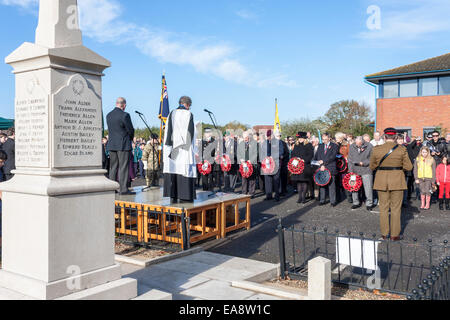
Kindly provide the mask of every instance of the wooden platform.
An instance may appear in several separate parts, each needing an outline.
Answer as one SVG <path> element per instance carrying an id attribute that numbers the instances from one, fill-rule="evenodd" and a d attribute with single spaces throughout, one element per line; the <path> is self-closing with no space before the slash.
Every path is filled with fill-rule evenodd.
<path id="1" fill-rule="evenodd" d="M 197 198 L 194 203 L 171 203 L 170 198 L 163 198 L 161 188 L 155 188 L 145 191 L 140 188 L 135 188 L 136 195 L 116 196 L 116 234 L 136 237 L 137 241 L 147 243 L 151 240 L 156 240 L 180 244 L 184 249 L 191 244 L 213 238 L 219 239 L 226 237 L 228 233 L 239 229 L 251 229 L 251 197 L 245 195 L 197 191 Z M 188 237 L 183 238 L 183 217 L 187 222 L 185 230 Z M 245 206 L 245 215 L 241 218 L 240 206 Z"/>

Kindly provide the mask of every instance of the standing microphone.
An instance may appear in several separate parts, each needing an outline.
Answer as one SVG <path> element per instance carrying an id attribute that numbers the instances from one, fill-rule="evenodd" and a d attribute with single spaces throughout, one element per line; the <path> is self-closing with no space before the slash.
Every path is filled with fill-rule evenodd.
<path id="1" fill-rule="evenodd" d="M 211 114 L 212 114 L 212 112 L 206 109 L 204 109 L 204 112 Z"/>
<path id="2" fill-rule="evenodd" d="M 139 115 L 143 115 L 141 112 L 137 111 L 134 112 Z"/>

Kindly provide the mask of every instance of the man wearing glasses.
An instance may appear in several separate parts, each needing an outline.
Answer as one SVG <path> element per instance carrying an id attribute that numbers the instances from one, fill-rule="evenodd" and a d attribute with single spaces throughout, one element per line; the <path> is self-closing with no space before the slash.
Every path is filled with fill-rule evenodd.
<path id="1" fill-rule="evenodd" d="M 430 148 L 431 154 L 434 158 L 436 162 L 436 165 L 439 165 L 442 161 L 445 151 L 445 143 L 444 139 L 441 139 L 440 134 L 437 130 L 432 133 L 432 140 L 430 143 Z"/>
<path id="2" fill-rule="evenodd" d="M 109 134 L 109 139 L 107 145 L 107 150 L 110 155 L 110 179 L 119 182 L 120 186 L 119 194 L 123 195 L 136 194 L 128 190 L 129 170 L 130 156 L 132 148 L 132 143 L 134 136 L 134 128 L 129 113 L 125 113 L 126 105 L 126 99 L 121 97 L 116 100 L 116 108 L 107 115 L 107 122 Z"/>

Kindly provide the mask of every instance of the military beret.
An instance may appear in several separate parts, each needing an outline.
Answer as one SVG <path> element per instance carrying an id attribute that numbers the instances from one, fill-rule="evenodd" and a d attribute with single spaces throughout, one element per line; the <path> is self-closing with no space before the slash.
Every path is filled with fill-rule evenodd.
<path id="1" fill-rule="evenodd" d="M 398 131 L 394 128 L 388 128 L 384 130 L 384 134 L 387 135 L 393 135 L 391 136 L 398 134 Z"/>

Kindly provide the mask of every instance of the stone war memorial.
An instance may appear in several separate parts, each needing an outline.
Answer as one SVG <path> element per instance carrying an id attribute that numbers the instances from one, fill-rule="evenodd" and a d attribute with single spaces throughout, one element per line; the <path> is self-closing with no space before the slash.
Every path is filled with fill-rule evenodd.
<path id="1" fill-rule="evenodd" d="M 16 171 L 13 179 L 1 185 L 3 193 L 3 226 L 2 269 L 0 273 L 0 299 L 131 299 L 137 296 L 137 282 L 133 279 L 122 278 L 120 266 L 114 260 L 114 196 L 119 184 L 105 178 L 101 165 L 102 157 L 101 143 L 102 133 L 102 72 L 111 65 L 109 61 L 83 46 L 82 37 L 78 22 L 78 6 L 76 0 L 40 0 L 39 19 L 34 43 L 24 43 L 6 58 L 5 62 L 12 66 L 15 75 L 16 155 Z"/>

